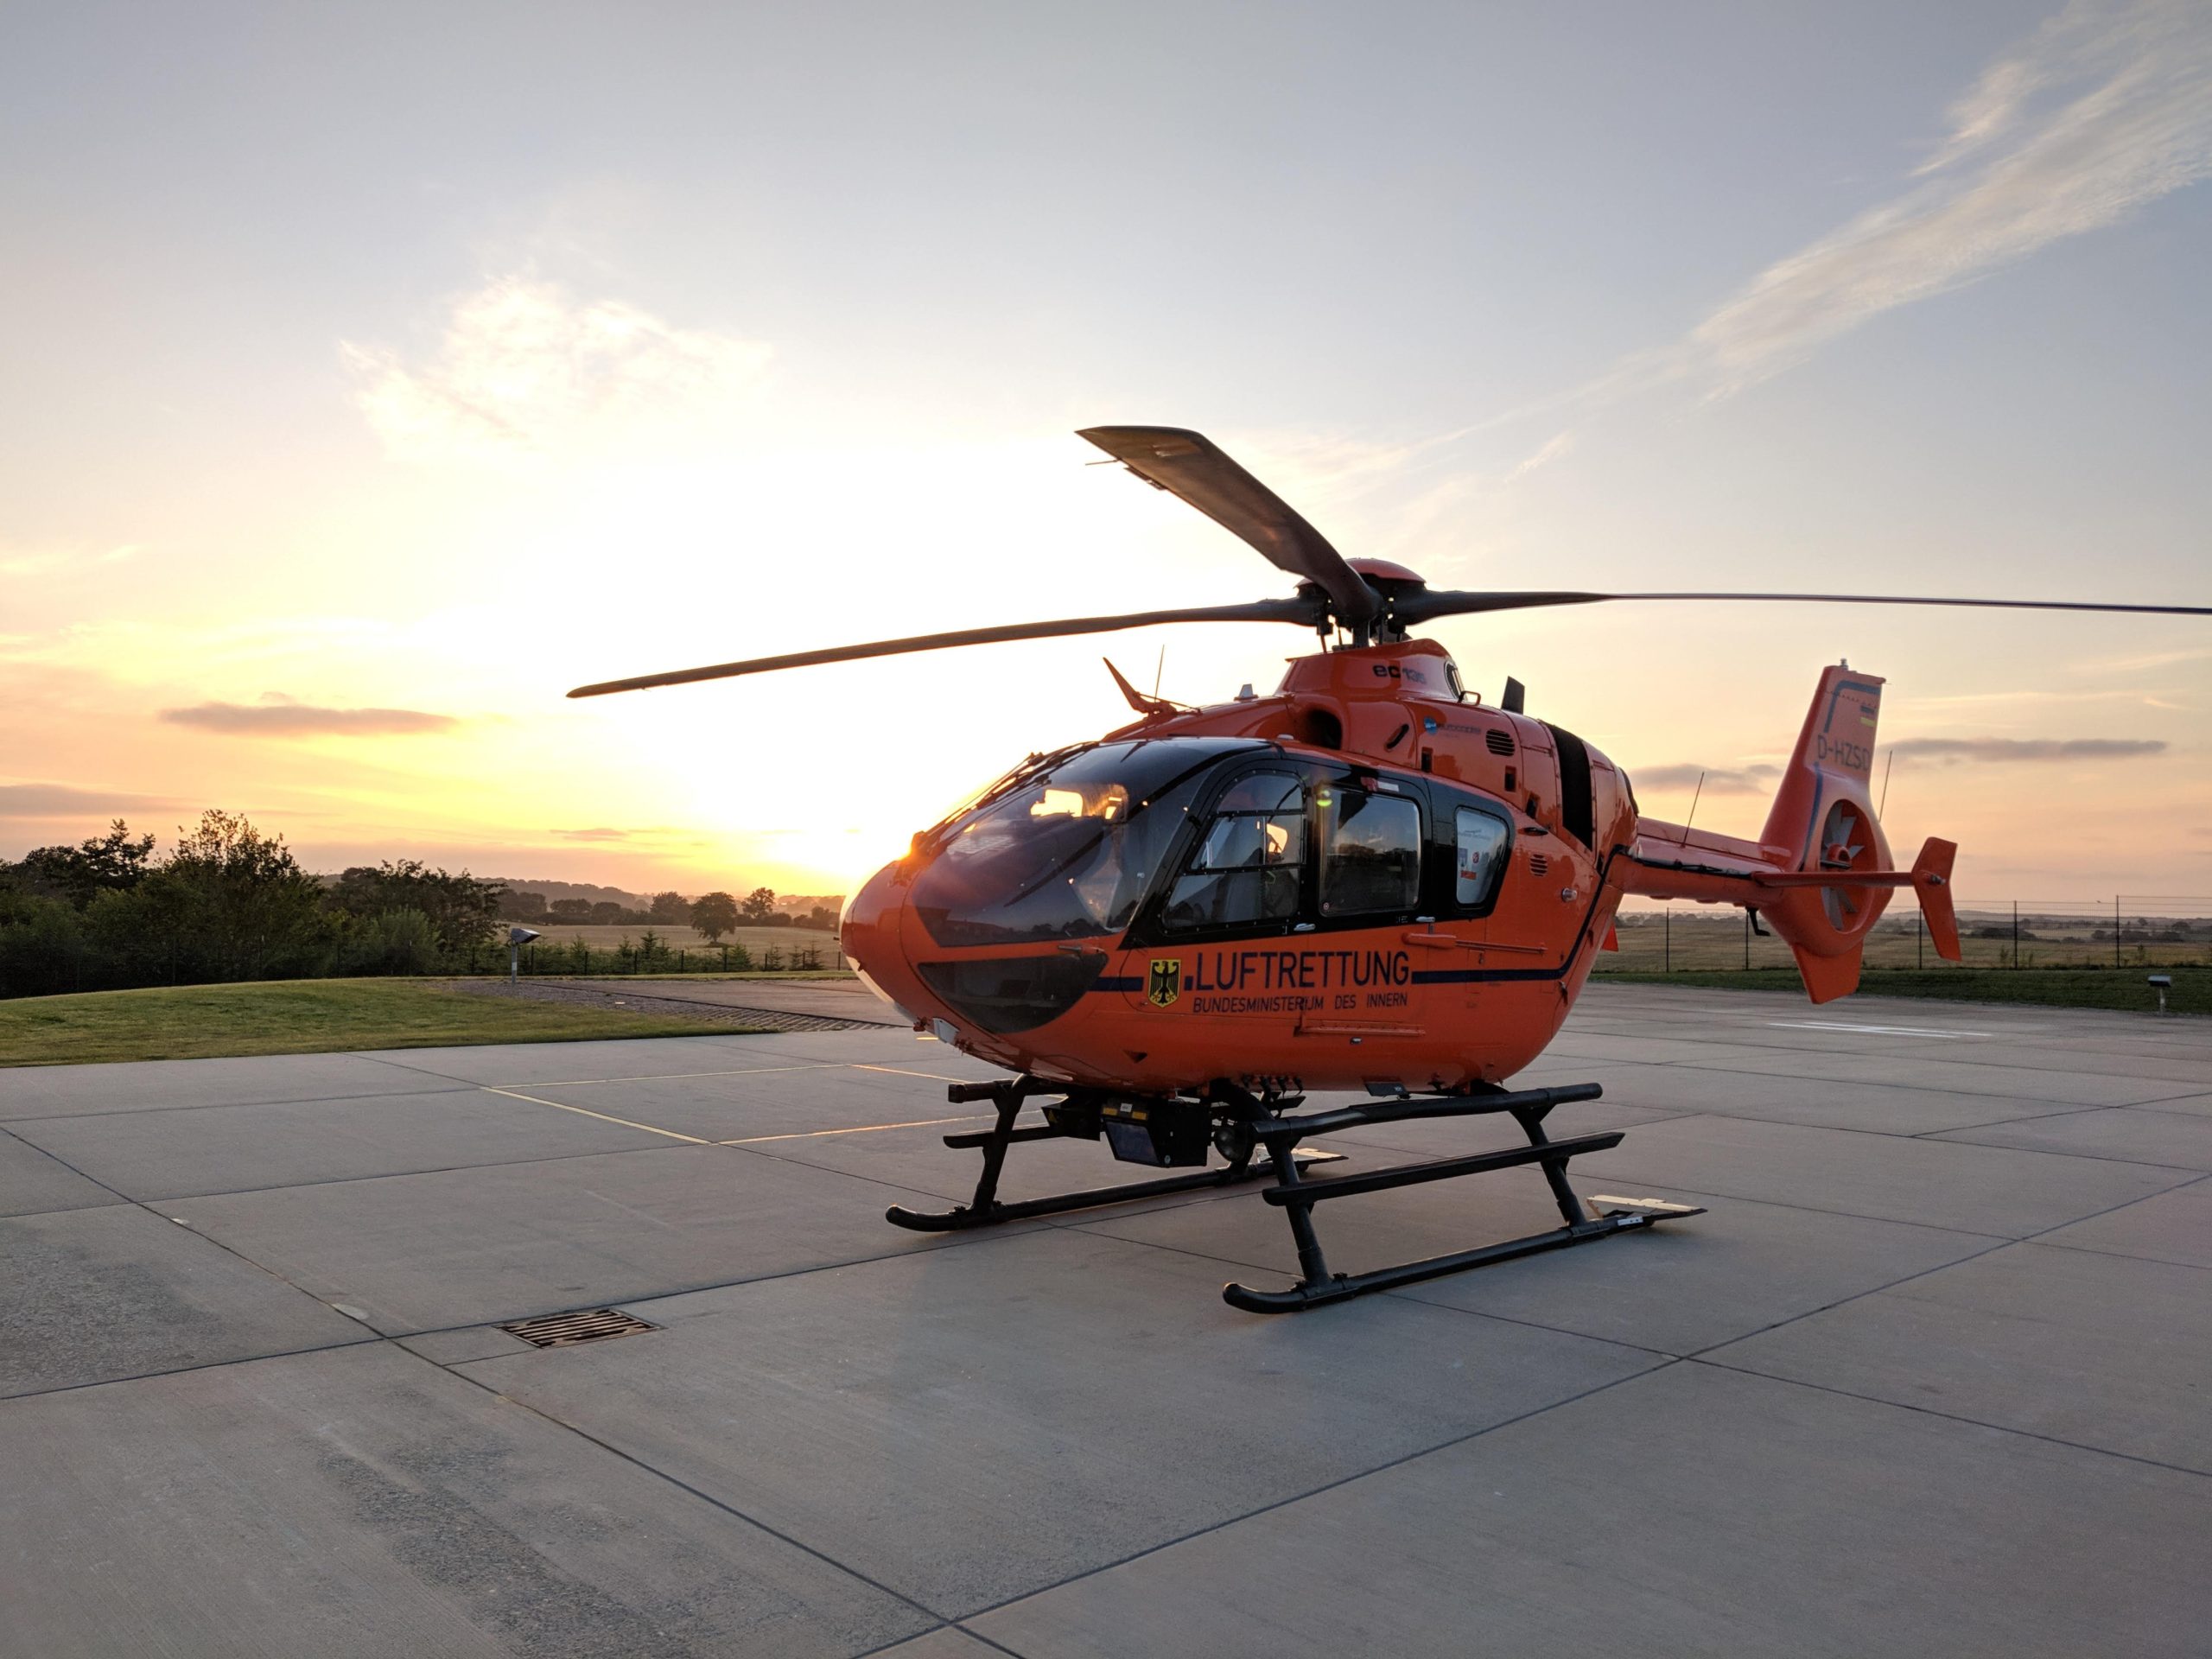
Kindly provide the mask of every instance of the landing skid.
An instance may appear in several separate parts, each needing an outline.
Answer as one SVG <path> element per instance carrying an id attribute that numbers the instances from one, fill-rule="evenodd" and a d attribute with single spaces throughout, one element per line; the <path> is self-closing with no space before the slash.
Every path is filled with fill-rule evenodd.
<path id="1" fill-rule="evenodd" d="M 1593 1215 L 1567 1184 L 1565 1169 L 1571 1158 L 1618 1146 L 1624 1135 L 1615 1131 L 1552 1141 L 1541 1124 L 1555 1106 L 1601 1097 L 1600 1085 L 1586 1084 L 1510 1092 L 1491 1087 L 1466 1093 L 1377 1100 L 1329 1111 L 1286 1116 L 1232 1084 L 1217 1083 L 1206 1103 L 1152 1102 L 1150 1112 L 1210 1115 L 1236 1133 L 1242 1154 L 1223 1167 L 1007 1204 L 995 1196 L 1007 1148 L 1017 1141 L 1099 1137 L 1102 1096 L 1039 1078 L 1026 1077 L 1008 1082 L 952 1086 L 947 1096 L 955 1104 L 990 1100 L 997 1115 L 990 1129 L 944 1136 L 948 1147 L 981 1150 L 984 1166 L 969 1204 L 944 1212 L 920 1212 L 894 1205 L 886 1219 L 912 1231 L 952 1231 L 1179 1192 L 1224 1188 L 1273 1177 L 1262 1198 L 1287 1213 L 1300 1261 L 1300 1282 L 1283 1290 L 1262 1290 L 1231 1282 L 1222 1293 L 1228 1304 L 1252 1313 L 1294 1312 L 1531 1255 L 1572 1247 L 1704 1212 L 1700 1208 L 1658 1199 L 1597 1198 L 1614 1207 Z M 1331 1273 L 1313 1224 L 1312 1208 L 1326 1200 L 1532 1164 L 1541 1169 L 1564 1223 L 1552 1231 L 1350 1275 Z M 1343 1157 L 1300 1144 L 1308 1138 L 1395 1121 L 1497 1114 L 1510 1114 L 1529 1139 L 1526 1147 L 1394 1166 L 1313 1182 L 1306 1171 Z M 1041 1095 L 1059 1097 L 1041 1124 L 1015 1127 L 1027 1101 Z"/>
<path id="2" fill-rule="evenodd" d="M 1374 1103 L 1301 1117 L 1285 1116 L 1255 1126 L 1278 1173 L 1278 1185 L 1262 1196 L 1286 1211 L 1297 1249 L 1302 1279 L 1287 1290 L 1257 1290 L 1236 1282 L 1224 1287 L 1224 1300 L 1243 1311 L 1269 1313 L 1295 1312 L 1510 1260 L 1594 1242 L 1668 1220 L 1702 1213 L 1702 1209 L 1657 1200 L 1611 1200 L 1617 1207 L 1593 1217 L 1567 1185 L 1565 1170 L 1570 1158 L 1616 1147 L 1624 1137 L 1616 1131 L 1552 1141 L 1542 1128 L 1542 1119 L 1558 1105 L 1601 1097 L 1600 1085 L 1584 1084 L 1513 1092 L 1500 1090 Z M 1330 1272 L 1312 1221 L 1312 1208 L 1319 1202 L 1534 1163 L 1541 1169 L 1565 1224 L 1553 1231 L 1349 1275 Z M 1391 1121 L 1509 1113 L 1529 1137 L 1529 1146 L 1368 1172 L 1316 1184 L 1307 1182 L 1285 1150 L 1300 1138 Z"/>

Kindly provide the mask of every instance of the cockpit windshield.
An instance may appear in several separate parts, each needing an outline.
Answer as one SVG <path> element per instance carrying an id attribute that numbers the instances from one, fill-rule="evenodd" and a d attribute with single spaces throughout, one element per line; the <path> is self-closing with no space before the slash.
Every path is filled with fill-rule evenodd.
<path id="1" fill-rule="evenodd" d="M 1245 739 L 1163 738 L 1101 744 L 1055 760 L 988 794 L 981 804 L 933 834 L 925 852 L 935 855 L 916 879 L 912 905 L 932 939 L 950 948 L 1116 933 L 1128 925 L 1184 819 L 1207 763 L 1231 753 L 1262 747 Z"/>

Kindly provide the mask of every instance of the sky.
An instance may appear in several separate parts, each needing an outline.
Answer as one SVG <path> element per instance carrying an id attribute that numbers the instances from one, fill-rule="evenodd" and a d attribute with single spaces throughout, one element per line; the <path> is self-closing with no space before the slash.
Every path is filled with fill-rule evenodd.
<path id="1" fill-rule="evenodd" d="M 2200 0 L 1863 5 L 1028 4 L 119 6 L 16 7 L 0 48 L 0 857 L 92 833 L 116 815 L 162 835 L 217 804 L 281 832 L 314 869 L 407 855 L 482 873 L 658 888 L 847 892 L 944 809 L 1027 753 L 1094 735 L 1128 717 L 1098 657 L 1188 702 L 1271 686 L 1307 640 L 1286 627 L 1192 626 L 957 652 L 575 702 L 577 683 L 931 629 L 1281 595 L 1287 580 L 1211 522 L 1096 459 L 1074 428 L 1135 422 L 1198 427 L 1277 487 L 1346 553 L 1399 559 L 1440 587 L 1843 590 L 2212 604 L 2212 8 Z M 2212 620 L 1625 603 L 1435 624 L 1474 689 L 1524 680 L 1531 709 L 1627 766 L 1649 810 L 1715 829 L 1753 834 L 1824 663 L 1883 674 L 1890 839 L 1956 838 L 1963 898 L 2212 894 Z"/>

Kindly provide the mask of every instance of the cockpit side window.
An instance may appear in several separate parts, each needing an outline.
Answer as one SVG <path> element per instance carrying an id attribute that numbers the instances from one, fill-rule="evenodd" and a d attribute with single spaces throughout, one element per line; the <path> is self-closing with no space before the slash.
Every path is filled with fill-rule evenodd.
<path id="1" fill-rule="evenodd" d="M 1357 788 L 1321 791 L 1316 798 L 1324 852 L 1320 880 L 1320 913 L 1324 918 L 1411 912 L 1420 907 L 1421 817 L 1418 803 L 1402 795 L 1369 792 Z"/>
<path id="2" fill-rule="evenodd" d="M 1169 893 L 1160 920 L 1169 931 L 1285 923 L 1299 912 L 1306 839 L 1306 788 L 1299 777 L 1262 771 L 1235 780 L 1224 793 Z"/>

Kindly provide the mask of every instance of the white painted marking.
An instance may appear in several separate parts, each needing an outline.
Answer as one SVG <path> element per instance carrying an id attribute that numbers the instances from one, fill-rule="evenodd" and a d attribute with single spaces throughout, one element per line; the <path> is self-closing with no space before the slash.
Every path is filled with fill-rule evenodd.
<path id="1" fill-rule="evenodd" d="M 993 1081 L 988 1078 L 957 1077 L 939 1074 L 927 1073 L 873 1064 L 853 1063 L 847 1068 L 888 1073 L 952 1084 L 972 1084 Z"/>
<path id="2" fill-rule="evenodd" d="M 976 1115 L 809 1132 L 798 1132 L 721 1141 L 716 1144 L 727 1147 L 741 1147 L 800 1139 L 827 1138 L 940 1125 L 993 1121 L 994 1114 Z"/>
<path id="3" fill-rule="evenodd" d="M 846 1063 L 827 1062 L 707 1071 L 684 1074 L 651 1074 L 609 1078 L 556 1080 L 529 1083 L 530 1087 L 592 1086 L 650 1081 L 690 1080 L 711 1077 L 757 1075 L 816 1069 L 841 1069 Z M 477 1085 L 493 1088 L 518 1088 L 525 1085 L 518 1083 L 503 1085 Z"/>
<path id="4" fill-rule="evenodd" d="M 1988 1038 L 1994 1034 L 1986 1032 L 1948 1029 L 1801 1020 L 1764 1022 L 1772 1028 L 1799 1028 L 1876 1034 L 1888 1034 L 1953 1039 L 1963 1038 Z"/>
<path id="5" fill-rule="evenodd" d="M 649 1132 L 685 1143 L 702 1146 L 715 1144 L 710 1141 L 627 1119 L 523 1093 L 514 1090 L 486 1085 L 478 1085 L 483 1091 L 580 1115 L 602 1122 Z"/>

